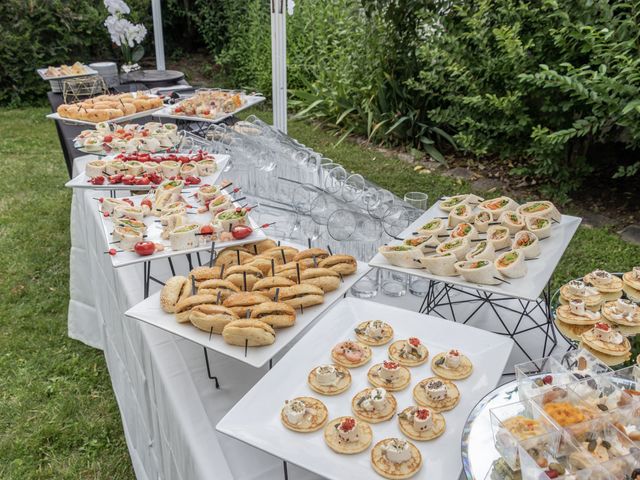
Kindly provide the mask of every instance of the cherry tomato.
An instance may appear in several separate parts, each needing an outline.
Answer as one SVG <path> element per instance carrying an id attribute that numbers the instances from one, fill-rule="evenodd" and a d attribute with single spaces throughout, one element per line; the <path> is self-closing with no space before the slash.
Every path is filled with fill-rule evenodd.
<path id="1" fill-rule="evenodd" d="M 146 162 L 150 160 L 151 157 L 149 153 L 139 153 L 138 156 L 138 161 L 142 162 Z"/>
<path id="2" fill-rule="evenodd" d="M 110 135 L 107 135 L 103 137 L 103 142 L 106 143 L 110 143 L 113 139 L 114 138 Z"/>
<path id="3" fill-rule="evenodd" d="M 105 202 L 104 201 L 104 198 L 102 197 L 101 197 L 97 200 L 101 203 Z"/>
<path id="4" fill-rule="evenodd" d="M 128 198 L 123 198 L 122 200 L 129 204 L 130 206 L 134 206 L 134 204 L 132 200 Z"/>
<path id="5" fill-rule="evenodd" d="M 187 176 L 185 180 L 185 183 L 191 185 L 195 185 L 200 183 L 201 181 L 202 180 L 198 177 L 192 176 Z"/>
<path id="6" fill-rule="evenodd" d="M 138 185 L 148 185 L 151 183 L 151 179 L 147 177 L 138 177 L 137 179 L 136 177 L 135 184 Z"/>
<path id="7" fill-rule="evenodd" d="M 238 239 L 238 240 L 243 239 L 249 236 L 253 231 L 253 230 L 250 226 L 244 225 L 236 225 L 236 226 L 232 228 L 231 233 L 233 236 L 233 238 Z"/>
<path id="8" fill-rule="evenodd" d="M 148 198 L 146 198 L 141 201 L 141 206 L 147 205 L 149 209 L 152 209 L 152 203 L 150 199 Z"/>
<path id="9" fill-rule="evenodd" d="M 110 215 L 110 213 L 106 211 L 104 213 L 103 211 L 103 216 L 105 217 L 109 217 Z"/>
<path id="10" fill-rule="evenodd" d="M 176 107 L 174 110 L 175 113 L 180 113 L 182 112 L 182 108 L 180 107 Z"/>
<path id="11" fill-rule="evenodd" d="M 105 181 L 105 178 L 101 176 L 99 176 L 91 178 L 90 183 L 94 185 L 103 185 Z"/>
<path id="12" fill-rule="evenodd" d="M 155 172 L 153 172 L 149 177 L 152 183 L 157 184 L 163 183 L 162 182 L 162 176 Z"/>
<path id="13" fill-rule="evenodd" d="M 188 163 L 190 160 L 190 158 L 189 157 L 185 155 L 180 155 L 182 156 L 179 156 L 177 161 L 184 164 L 184 163 Z"/>
<path id="14" fill-rule="evenodd" d="M 126 185 L 134 185 L 135 183 L 135 177 L 132 175 L 124 175 L 122 179 L 122 183 Z"/>
<path id="15" fill-rule="evenodd" d="M 137 242 L 134 246 L 134 250 L 137 254 L 141 256 L 145 256 L 152 255 L 155 251 L 155 243 L 150 241 L 143 241 Z"/>
<path id="16" fill-rule="evenodd" d="M 123 174 L 114 174 L 116 175 L 111 175 L 109 178 L 109 183 L 112 184 L 116 184 L 121 183 L 124 176 Z"/>
<path id="17" fill-rule="evenodd" d="M 212 226 L 210 225 L 203 225 L 200 229 L 200 233 L 203 235 L 212 235 L 214 232 L 214 230 Z"/>
<path id="18" fill-rule="evenodd" d="M 111 248 L 110 250 L 109 248 L 108 254 L 112 256 L 116 255 L 117 251 L 115 248 Z"/>

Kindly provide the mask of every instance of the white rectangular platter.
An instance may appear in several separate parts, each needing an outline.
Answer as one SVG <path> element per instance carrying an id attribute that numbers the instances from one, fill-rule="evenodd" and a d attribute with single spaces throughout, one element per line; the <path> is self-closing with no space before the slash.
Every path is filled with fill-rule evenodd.
<path id="1" fill-rule="evenodd" d="M 381 319 L 394 327 L 394 340 L 417 336 L 424 342 L 432 356 L 455 347 L 470 358 L 474 366 L 473 374 L 467 379 L 456 382 L 461 394 L 460 402 L 453 410 L 444 413 L 447 428 L 442 436 L 430 442 L 413 442 L 420 450 L 424 465 L 414 478 L 426 480 L 453 480 L 458 478 L 461 470 L 460 444 L 463 427 L 469 412 L 480 399 L 497 385 L 514 343 L 508 338 L 460 324 L 381 304 L 357 299 L 347 298 L 336 304 L 227 414 L 216 426 L 218 431 L 329 479 L 371 479 L 380 478 L 370 466 L 370 449 L 355 455 L 337 455 L 325 444 L 322 430 L 307 434 L 296 433 L 285 428 L 280 421 L 280 413 L 285 401 L 300 396 L 311 396 L 319 399 L 327 406 L 330 420 L 339 416 L 352 415 L 351 402 L 354 395 L 368 386 L 367 371 L 373 365 L 387 359 L 387 345 L 372 348 L 372 360 L 364 366 L 351 370 L 352 384 L 348 390 L 336 396 L 323 396 L 312 391 L 307 384 L 308 373 L 316 366 L 332 362 L 330 354 L 332 347 L 340 341 L 354 338 L 353 329 L 364 320 Z M 398 411 L 415 404 L 412 395 L 413 388 L 421 380 L 433 375 L 428 362 L 424 365 L 410 369 L 412 377 L 409 387 L 393 394 L 398 404 Z M 391 437 L 405 438 L 398 426 L 397 416 L 388 421 L 371 425 L 373 432 L 372 446 L 381 440 Z"/>
<path id="2" fill-rule="evenodd" d="M 45 76 L 45 72 L 47 71 L 47 68 L 43 68 L 37 69 L 37 72 L 42 79 L 46 81 L 57 80 L 63 80 L 73 78 L 88 76 L 92 76 L 98 74 L 98 72 L 85 65 L 85 73 L 76 74 L 59 76 L 51 77 Z"/>
<path id="3" fill-rule="evenodd" d="M 171 250 L 168 240 L 161 239 L 162 227 L 157 221 L 159 217 L 146 216 L 143 221 L 147 226 L 147 231 L 145 241 L 152 241 L 156 243 L 162 243 L 165 247 L 164 251 L 157 252 L 150 256 L 141 256 L 134 252 L 126 251 L 120 251 L 111 257 L 112 265 L 116 268 L 158 259 L 210 250 L 212 245 L 209 241 L 191 249 L 175 251 Z M 260 228 L 244 239 L 224 242 L 216 242 L 215 249 L 217 250 L 229 247 L 258 241 L 266 238 L 264 230 Z M 105 217 L 100 214 L 101 221 L 105 237 L 106 245 L 105 252 L 111 248 L 117 248 L 118 244 L 110 244 L 113 240 L 111 234 L 113 230 L 113 223 L 110 217 Z M 211 215 L 208 211 L 202 214 L 194 213 L 189 215 L 189 220 L 194 223 L 204 224 L 211 222 Z M 134 206 L 139 206 L 146 195 L 136 195 L 130 197 Z M 187 202 L 189 199 L 188 195 L 195 192 L 196 188 L 182 190 Z M 249 224 L 254 230 L 257 226 L 249 213 Z M 99 200 L 95 199 L 97 210 L 99 207 Z M 198 203 L 194 201 L 194 206 Z"/>
<path id="4" fill-rule="evenodd" d="M 165 312 L 160 308 L 159 292 L 149 297 L 133 307 L 124 314 L 130 317 L 148 323 L 162 329 L 212 350 L 236 359 L 257 368 L 261 367 L 288 345 L 302 332 L 318 318 L 326 309 L 343 296 L 356 281 L 369 270 L 366 264 L 359 262 L 356 273 L 344 277 L 339 289 L 326 294 L 324 304 L 306 308 L 302 314 L 298 309 L 295 323 L 292 327 L 276 330 L 276 340 L 272 345 L 259 347 L 248 347 L 246 358 L 244 347 L 228 345 L 220 335 L 212 335 L 197 328 L 189 323 L 178 323 L 173 315 Z M 289 244 L 297 248 L 305 249 L 297 245 Z"/>
<path id="5" fill-rule="evenodd" d="M 541 254 L 537 259 L 526 262 L 528 272 L 524 277 L 515 279 L 510 278 L 506 279 L 509 283 L 501 283 L 497 285 L 484 285 L 471 283 L 464 280 L 459 276 L 442 276 L 434 275 L 423 269 L 411 269 L 395 266 L 388 263 L 383 255 L 378 253 L 369 261 L 369 265 L 419 276 L 433 280 L 492 293 L 534 301 L 540 296 L 581 222 L 581 218 L 562 214 L 561 222 L 552 224 L 552 233 L 550 237 L 540 240 Z M 409 237 L 420 227 L 435 217 L 447 217 L 446 213 L 435 204 L 417 220 L 398 236 L 403 239 Z M 400 240 L 390 242 L 390 246 L 402 243 Z M 485 238 L 485 234 L 480 234 L 480 238 Z"/>
<path id="6" fill-rule="evenodd" d="M 107 180 L 103 185 L 94 185 L 90 183 L 90 179 L 84 171 L 66 183 L 64 187 L 72 188 L 89 189 L 101 191 L 148 191 L 158 185 L 137 185 L 109 184 Z M 201 184 L 215 184 L 229 161 L 229 155 L 221 155 L 215 154 L 215 159 L 218 167 L 215 173 L 209 176 L 201 177 Z M 163 154 L 160 153 L 155 155 L 161 156 Z M 111 157 L 105 157 L 104 160 Z"/>
<path id="7" fill-rule="evenodd" d="M 213 119 L 204 118 L 196 116 L 192 116 L 180 115 L 172 113 L 172 109 L 175 105 L 166 106 L 162 109 L 154 113 L 153 117 L 191 121 L 195 122 L 218 123 L 238 113 L 266 101 L 265 97 L 252 95 L 247 95 L 245 104 L 234 111 L 226 114 L 221 115 Z"/>
<path id="8" fill-rule="evenodd" d="M 112 119 L 107 121 L 107 123 L 117 123 L 115 124 L 124 123 L 133 120 L 150 116 L 159 110 L 160 110 L 164 107 L 159 107 L 157 108 L 151 109 L 140 112 L 134 113 L 136 114 L 127 115 Z M 98 122 L 93 122 L 82 120 L 73 119 L 60 116 L 57 112 L 49 114 L 45 116 L 50 119 L 64 122 L 70 124 L 96 126 Z"/>

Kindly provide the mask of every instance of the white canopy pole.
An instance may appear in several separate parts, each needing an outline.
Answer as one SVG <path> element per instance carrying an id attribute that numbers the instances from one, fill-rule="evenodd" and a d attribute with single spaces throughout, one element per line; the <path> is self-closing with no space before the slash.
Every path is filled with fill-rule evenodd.
<path id="1" fill-rule="evenodd" d="M 164 46 L 162 22 L 161 4 L 161 0 L 152 0 L 152 11 L 153 23 L 154 39 L 156 62 L 156 66 L 157 70 L 166 70 L 165 61 Z"/>
<path id="2" fill-rule="evenodd" d="M 286 18 L 287 10 L 285 0 L 271 0 L 271 36 L 272 58 L 272 80 L 273 114 L 273 125 L 283 133 L 287 133 L 287 86 L 286 63 Z"/>

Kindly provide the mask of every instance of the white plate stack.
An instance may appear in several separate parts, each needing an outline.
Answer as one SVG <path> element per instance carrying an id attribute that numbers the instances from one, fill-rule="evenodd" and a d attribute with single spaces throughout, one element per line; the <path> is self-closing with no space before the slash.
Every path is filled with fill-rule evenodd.
<path id="1" fill-rule="evenodd" d="M 119 82 L 118 68 L 116 62 L 99 62 L 88 65 L 93 69 L 97 71 L 100 76 L 102 76 L 106 84 L 109 88 L 119 85 L 120 81 Z"/>

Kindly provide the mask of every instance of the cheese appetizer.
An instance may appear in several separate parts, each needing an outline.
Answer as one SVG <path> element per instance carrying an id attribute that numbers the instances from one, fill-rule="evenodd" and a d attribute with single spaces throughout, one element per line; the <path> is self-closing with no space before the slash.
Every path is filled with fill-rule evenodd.
<path id="1" fill-rule="evenodd" d="M 340 417 L 329 422 L 324 430 L 324 437 L 325 441 L 330 448 L 337 453 L 346 454 L 354 454 L 359 453 L 365 450 L 370 446 L 373 437 L 371 427 L 365 422 L 359 421 L 352 417 Z"/>
<path id="2" fill-rule="evenodd" d="M 369 370 L 367 374 L 370 383 L 376 387 L 382 387 L 389 391 L 399 391 L 405 388 L 409 385 L 411 377 L 410 371 L 405 367 L 394 361 L 383 361 L 382 363 L 372 366 Z"/>
<path id="3" fill-rule="evenodd" d="M 397 403 L 394 396 L 383 388 L 378 387 L 376 388 L 367 388 L 355 395 L 352 400 L 352 410 L 356 417 L 364 421 L 371 423 L 378 423 L 388 420 L 394 416 L 397 407 Z"/>
<path id="4" fill-rule="evenodd" d="M 413 394 L 414 399 L 420 406 L 428 408 L 437 413 L 453 409 L 459 403 L 460 395 L 458 388 L 450 381 L 443 378 L 435 377 L 431 377 L 421 381 L 414 387 Z"/>
<path id="5" fill-rule="evenodd" d="M 322 365 L 313 369 L 308 376 L 308 383 L 311 389 L 319 393 L 326 395 L 337 395 L 348 389 L 351 384 L 351 376 L 347 368 L 337 365 Z"/>
<path id="6" fill-rule="evenodd" d="M 409 339 L 396 341 L 390 345 L 388 351 L 390 359 L 404 366 L 411 367 L 421 365 L 427 361 L 429 354 L 427 347 L 416 337 L 410 337 Z"/>
<path id="7" fill-rule="evenodd" d="M 406 436 L 414 440 L 421 441 L 425 441 L 432 440 L 440 436 L 444 433 L 446 427 L 446 423 L 443 415 L 434 412 L 427 408 L 426 407 L 408 407 L 401 412 L 398 416 L 400 429 Z"/>
<path id="8" fill-rule="evenodd" d="M 447 352 L 440 353 L 433 358 L 431 365 L 433 372 L 440 377 L 452 380 L 460 380 L 469 377 L 473 371 L 473 366 L 470 359 L 455 349 L 452 349 Z"/>
<path id="9" fill-rule="evenodd" d="M 420 469 L 422 465 L 422 458 L 420 452 L 414 445 L 407 441 L 397 438 L 388 438 L 377 443 L 373 448 L 371 452 L 371 460 L 373 469 L 382 477 L 393 480 L 406 479 L 413 477 Z"/>
<path id="10" fill-rule="evenodd" d="M 328 416 L 328 411 L 326 407 L 320 400 L 310 397 L 299 397 L 292 400 L 287 400 L 281 411 L 281 419 L 286 428 L 297 432 L 304 433 L 313 432 L 318 430 L 323 427 L 327 420 Z"/>
<path id="11" fill-rule="evenodd" d="M 366 321 L 359 324 L 354 330 L 358 340 L 366 345 L 379 346 L 389 342 L 393 337 L 394 332 L 392 327 L 388 324 L 380 320 L 374 320 L 372 321 Z"/>

